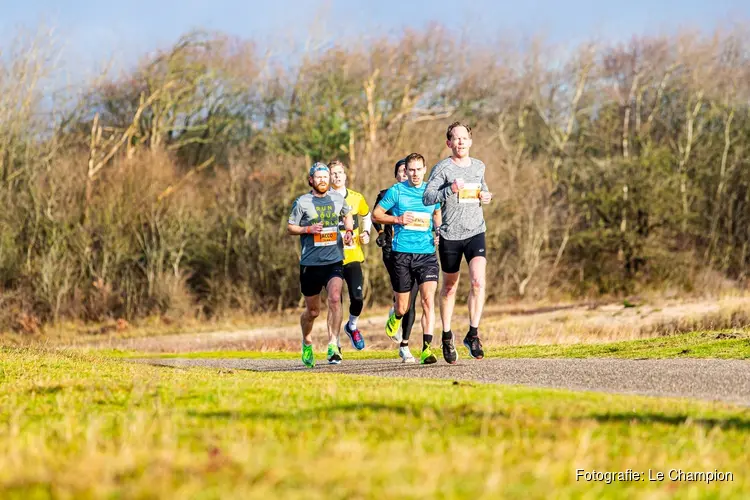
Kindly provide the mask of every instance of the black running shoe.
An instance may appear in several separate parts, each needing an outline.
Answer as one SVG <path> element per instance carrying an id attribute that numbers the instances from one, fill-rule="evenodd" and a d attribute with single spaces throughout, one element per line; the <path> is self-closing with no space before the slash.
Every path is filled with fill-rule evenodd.
<path id="1" fill-rule="evenodd" d="M 451 336 L 451 340 L 442 340 L 442 350 L 443 356 L 446 362 L 450 364 L 455 364 L 458 358 L 456 349 L 455 348 L 453 339 Z"/>
<path id="2" fill-rule="evenodd" d="M 478 336 L 470 336 L 467 334 L 463 341 L 464 346 L 468 349 L 471 356 L 475 359 L 483 359 L 484 354 L 481 342 Z"/>

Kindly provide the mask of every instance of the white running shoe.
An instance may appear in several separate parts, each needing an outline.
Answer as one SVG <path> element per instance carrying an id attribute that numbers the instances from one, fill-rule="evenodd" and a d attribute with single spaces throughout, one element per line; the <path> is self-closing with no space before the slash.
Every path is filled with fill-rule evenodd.
<path id="1" fill-rule="evenodd" d="M 399 348 L 399 356 L 402 360 L 403 363 L 415 363 L 416 361 L 414 357 L 410 351 L 408 346 L 403 346 Z"/>

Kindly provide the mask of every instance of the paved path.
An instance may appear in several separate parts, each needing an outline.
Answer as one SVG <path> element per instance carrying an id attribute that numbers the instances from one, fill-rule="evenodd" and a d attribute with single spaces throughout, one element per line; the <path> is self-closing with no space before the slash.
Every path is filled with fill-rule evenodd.
<path id="1" fill-rule="evenodd" d="M 449 366 L 441 358 L 437 364 L 426 366 L 401 364 L 399 360 L 346 360 L 340 365 L 327 365 L 324 360 L 312 370 L 304 368 L 298 360 L 226 359 L 145 359 L 136 361 L 165 366 L 180 367 L 198 366 L 259 371 L 282 371 L 354 374 L 387 377 L 442 378 L 493 383 L 516 384 L 577 390 L 691 398 L 720 401 L 750 406 L 750 361 L 703 359 L 664 359 L 642 360 L 607 359 L 513 359 L 491 358 L 482 360 L 460 359 L 457 365 Z"/>

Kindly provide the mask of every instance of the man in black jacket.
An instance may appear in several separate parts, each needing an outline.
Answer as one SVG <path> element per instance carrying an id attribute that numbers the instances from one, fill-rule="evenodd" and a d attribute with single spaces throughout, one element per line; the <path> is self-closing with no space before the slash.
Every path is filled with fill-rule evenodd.
<path id="1" fill-rule="evenodd" d="M 408 343 L 410 335 L 416 316 L 416 312 L 415 307 L 418 289 L 416 282 L 410 292 L 410 304 L 408 312 L 404 316 L 402 322 L 399 355 L 404 363 L 412 363 L 417 362 L 409 350 Z M 379 234 L 375 242 L 382 250 L 384 264 L 390 276 L 394 273 L 391 258 L 393 229 L 391 225 L 387 224 L 382 225 L 373 221 L 373 226 Z M 403 182 L 407 180 L 405 159 L 401 159 L 395 164 L 394 175 L 397 182 Z M 388 189 L 387 188 L 379 192 L 374 207 L 380 202 Z M 392 215 L 390 210 L 385 213 Z"/>

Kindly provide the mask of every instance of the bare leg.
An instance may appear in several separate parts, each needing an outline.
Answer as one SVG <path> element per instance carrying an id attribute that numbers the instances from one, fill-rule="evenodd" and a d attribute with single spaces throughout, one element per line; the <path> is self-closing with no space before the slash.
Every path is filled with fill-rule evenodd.
<path id="1" fill-rule="evenodd" d="M 308 345 L 312 344 L 312 339 L 311 334 L 313 325 L 315 320 L 320 314 L 320 295 L 314 295 L 316 296 L 304 297 L 305 303 L 305 308 L 300 317 L 300 323 L 302 332 L 303 342 Z"/>
<path id="2" fill-rule="evenodd" d="M 343 280 L 339 277 L 335 277 L 330 279 L 326 287 L 328 296 L 328 316 L 327 320 L 328 332 L 328 343 L 338 344 L 338 337 L 340 332 L 342 320 L 342 312 L 341 293 L 343 284 Z"/>
<path id="3" fill-rule="evenodd" d="M 394 292 L 396 297 L 395 309 L 395 313 L 399 316 L 404 316 L 408 312 L 410 303 L 410 292 L 401 293 L 397 292 Z"/>
<path id="4" fill-rule="evenodd" d="M 482 314 L 485 298 L 486 280 L 485 282 L 486 266 L 486 257 L 475 257 L 469 262 L 469 267 L 471 283 L 471 287 L 468 299 L 468 303 L 470 319 L 470 326 L 478 329 Z"/>
<path id="5" fill-rule="evenodd" d="M 434 300 L 437 287 L 437 282 L 429 281 L 420 285 L 419 289 L 420 293 L 422 308 L 423 312 L 421 321 L 424 336 L 432 336 L 433 334 L 435 322 L 435 305 Z"/>
<path id="6" fill-rule="evenodd" d="M 443 281 L 440 300 L 442 327 L 444 332 L 451 330 L 451 322 L 454 308 L 457 289 L 460 275 L 460 271 L 455 273 L 447 273 L 443 272 Z"/>

